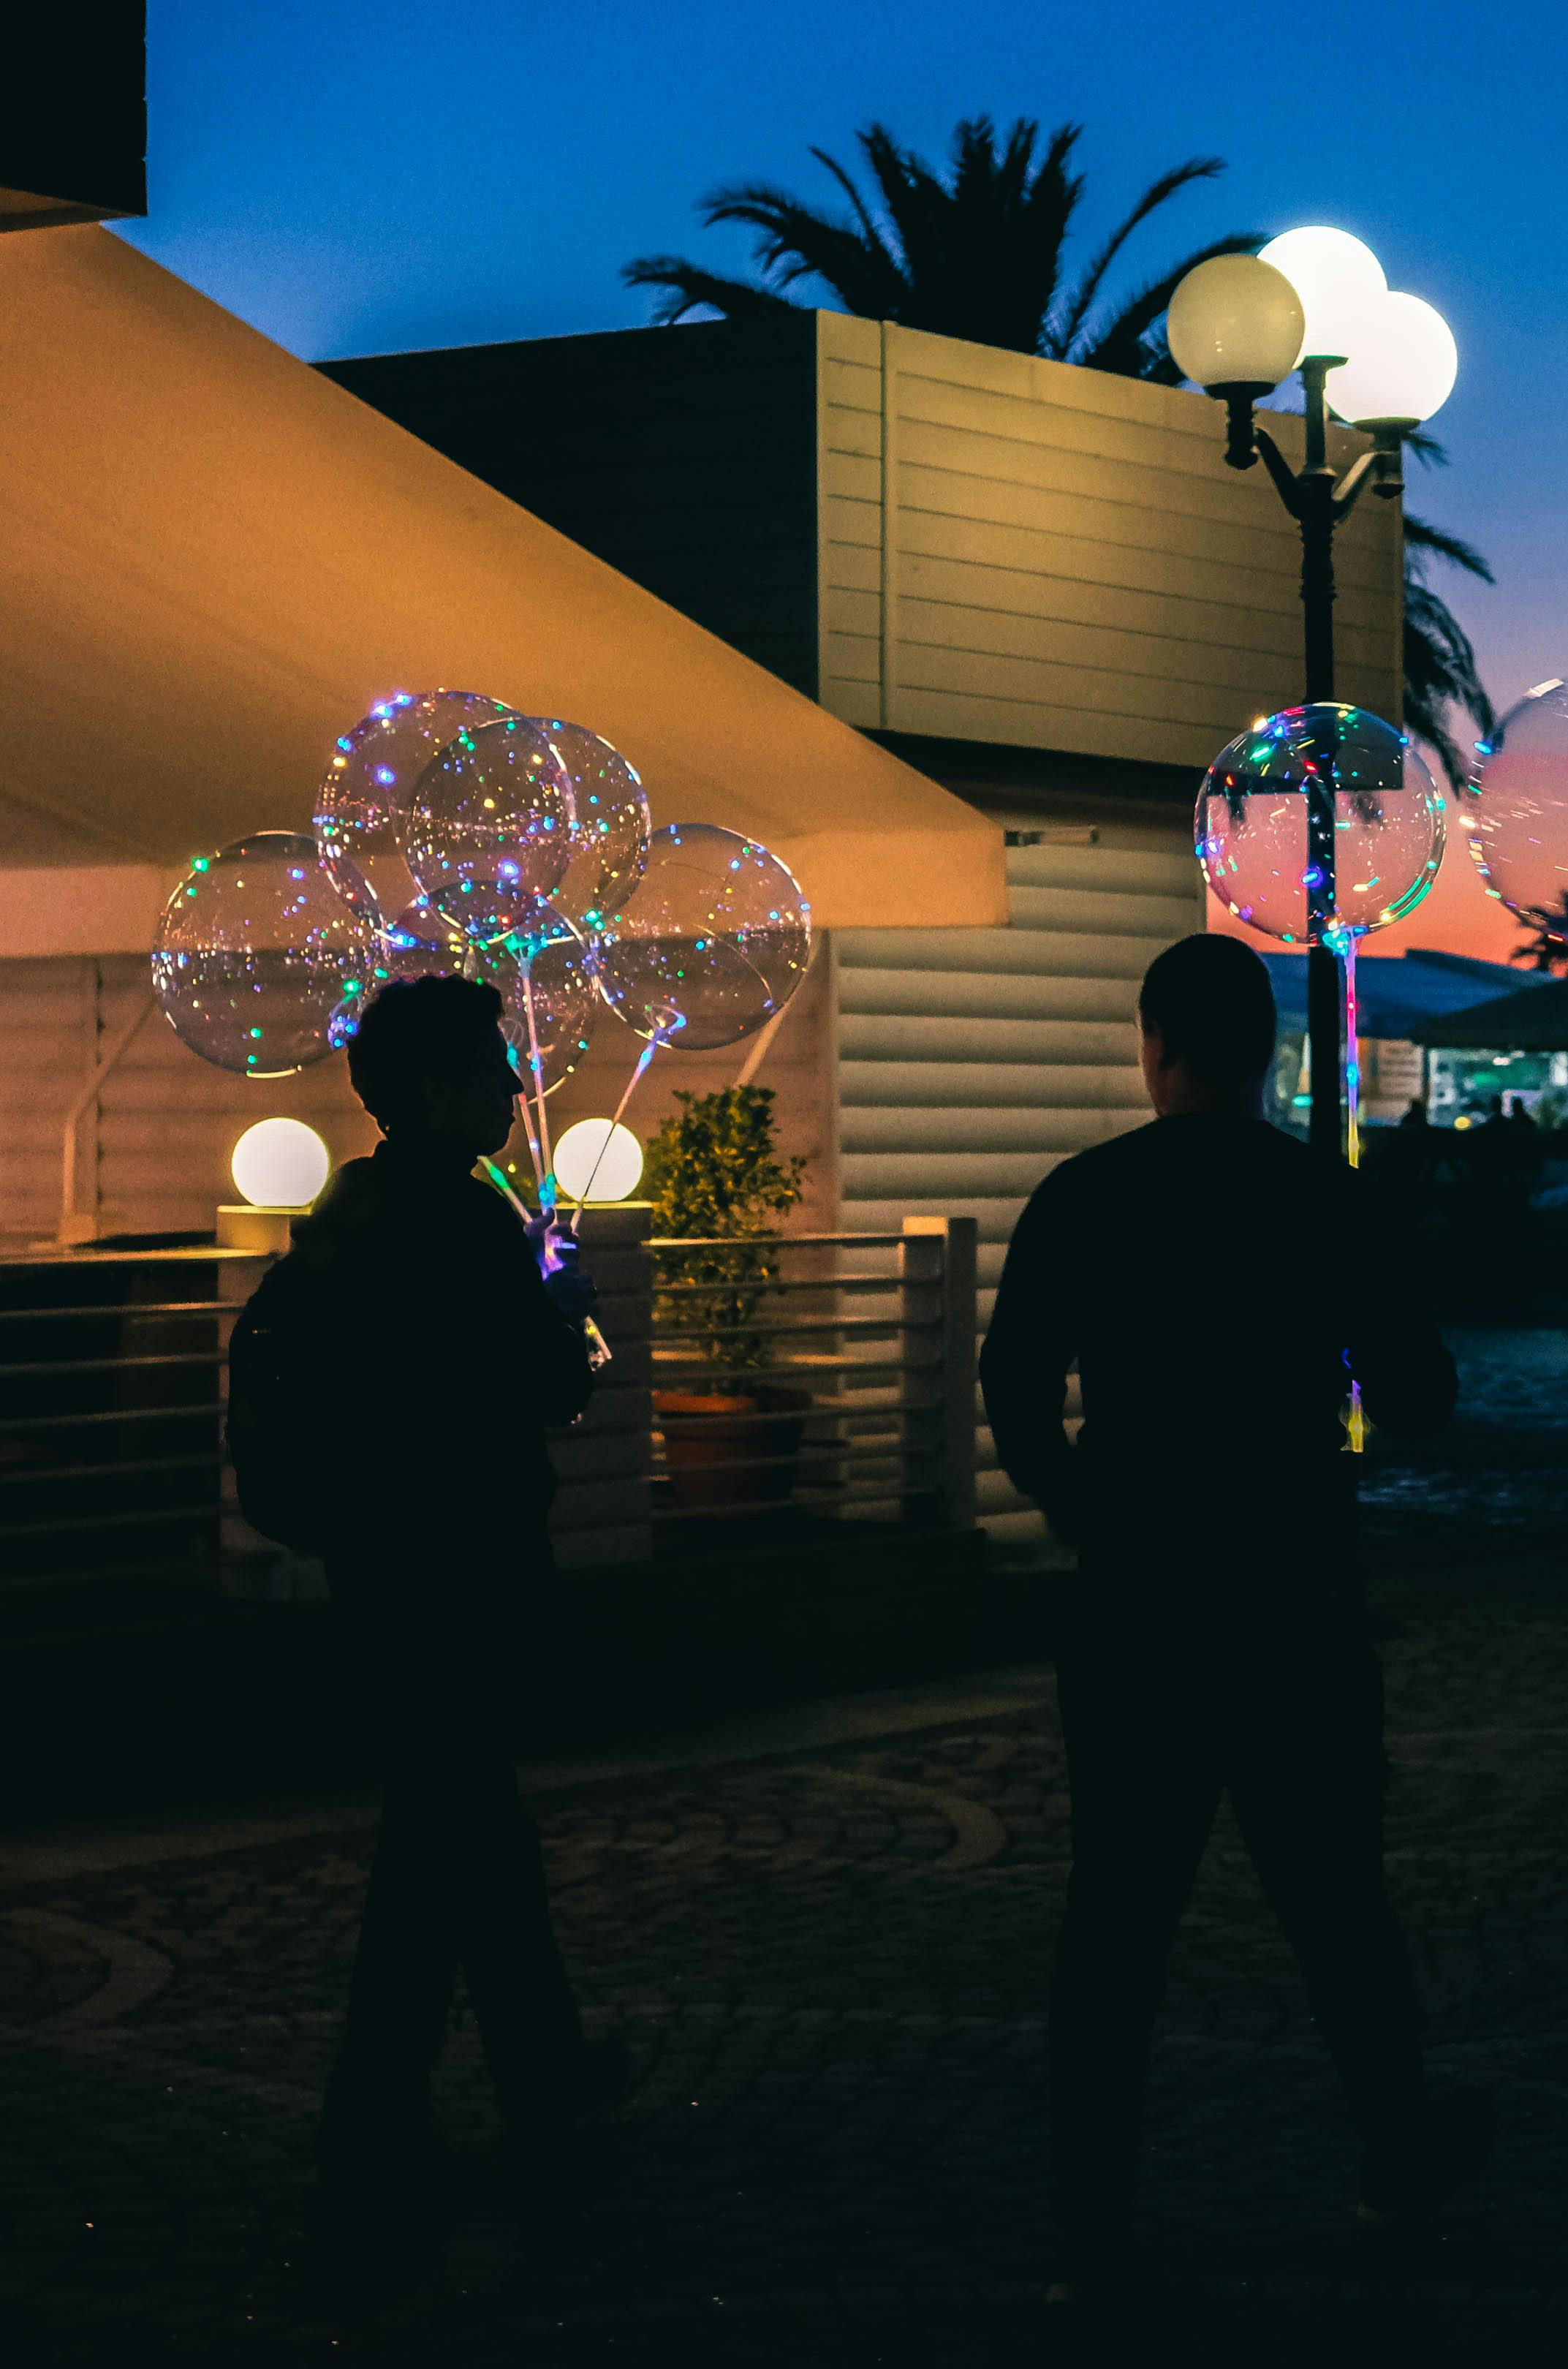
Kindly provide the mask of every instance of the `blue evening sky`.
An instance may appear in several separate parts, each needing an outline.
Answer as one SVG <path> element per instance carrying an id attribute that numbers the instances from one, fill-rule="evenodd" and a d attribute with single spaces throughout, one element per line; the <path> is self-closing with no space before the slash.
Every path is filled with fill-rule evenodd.
<path id="1" fill-rule="evenodd" d="M 150 0 L 150 218 L 122 235 L 296 352 L 313 358 L 632 326 L 647 318 L 646 294 L 622 287 L 617 267 L 635 253 L 674 248 L 733 269 L 745 260 L 739 235 L 700 231 L 691 201 L 717 180 L 769 177 L 820 201 L 834 192 L 806 150 L 816 143 L 852 162 L 853 132 L 874 117 L 934 155 L 962 113 L 1081 120 L 1089 237 L 1099 235 L 1155 172 L 1195 153 L 1225 156 L 1228 173 L 1179 200 L 1139 236 L 1127 269 L 1139 278 L 1219 234 L 1329 220 L 1366 237 L 1397 285 L 1429 298 L 1451 321 L 1460 347 L 1460 383 L 1436 426 L 1451 453 L 1448 470 L 1416 475 L 1411 507 L 1479 544 L 1496 568 L 1494 592 L 1444 571 L 1499 704 L 1568 665 L 1568 550 L 1559 419 L 1568 370 L 1562 111 L 1568 17 L 1557 0 L 1318 0 L 1305 10 L 1238 0 L 1086 0 L 1070 11 L 1031 0 L 798 0 L 781 10 L 709 0 Z"/>

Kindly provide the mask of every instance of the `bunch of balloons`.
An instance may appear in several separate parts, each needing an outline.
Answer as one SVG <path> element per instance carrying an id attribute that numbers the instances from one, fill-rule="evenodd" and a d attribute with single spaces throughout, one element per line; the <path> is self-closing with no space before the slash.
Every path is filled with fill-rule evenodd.
<path id="1" fill-rule="evenodd" d="M 504 1030 L 527 1088 L 524 1111 L 541 1192 L 554 1199 L 544 1102 L 585 1053 L 596 1018 L 610 1011 L 644 1041 L 616 1117 L 660 1047 L 705 1051 L 741 1041 L 781 1012 L 804 976 L 810 954 L 810 912 L 788 868 L 752 840 L 706 823 L 652 828 L 647 797 L 634 766 L 588 727 L 522 713 L 482 693 L 395 692 L 338 739 L 316 797 L 313 835 L 261 831 L 197 862 L 168 900 L 152 953 L 154 987 L 167 1018 L 188 1047 L 220 1067 L 258 1078 L 290 1074 L 349 1043 L 367 1001 L 387 980 L 435 974 L 487 979 L 502 995 Z"/>

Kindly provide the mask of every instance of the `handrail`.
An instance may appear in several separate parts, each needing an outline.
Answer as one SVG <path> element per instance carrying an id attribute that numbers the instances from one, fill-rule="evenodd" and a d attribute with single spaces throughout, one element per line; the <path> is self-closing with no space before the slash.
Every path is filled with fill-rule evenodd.
<path id="1" fill-rule="evenodd" d="M 973 1288 L 971 1221 L 910 1219 L 901 1231 L 645 1240 L 637 1211 L 608 1212 L 606 1326 L 614 1357 L 584 1425 L 562 1434 L 558 1539 L 565 1562 L 652 1552 L 655 1528 L 699 1518 L 716 1544 L 729 1518 L 739 1552 L 785 1522 L 784 1539 L 860 1520 L 929 1528 L 971 1522 Z M 84 1305 L 0 1306 L 0 1343 L 28 1353 L 0 1366 L 9 1413 L 0 1413 L 0 1593 L 178 1573 L 197 1587 L 290 1588 L 285 1558 L 245 1528 L 223 1448 L 224 1341 L 263 1253 L 186 1244 L 161 1252 L 80 1251 L 97 1271 Z M 735 1327 L 770 1363 L 738 1369 L 711 1355 L 727 1284 L 704 1277 L 700 1262 L 740 1248 L 767 1266 L 754 1315 Z M 653 1402 L 682 1393 L 739 1401 L 732 1413 L 666 1413 Z M 27 1296 L 48 1298 L 60 1251 L 39 1255 Z M 207 1267 L 190 1298 L 177 1297 L 191 1259 Z M 584 1218 L 585 1264 L 595 1263 L 589 1211 Z M 138 1282 L 160 1297 L 138 1300 Z"/>
<path id="2" fill-rule="evenodd" d="M 52 1324 L 67 1321 L 99 1320 L 139 1321 L 151 1318 L 238 1313 L 236 1303 L 222 1300 L 196 1300 L 173 1302 L 144 1302 L 80 1306 L 74 1305 L 19 1308 L 0 1308 L 0 1322 L 44 1322 Z"/>
<path id="3" fill-rule="evenodd" d="M 735 1250 L 738 1248 L 768 1246 L 784 1251 L 806 1248 L 875 1247 L 901 1248 L 908 1238 L 900 1233 L 770 1234 L 705 1238 L 650 1238 L 647 1246 L 650 1253 L 707 1249 Z"/>

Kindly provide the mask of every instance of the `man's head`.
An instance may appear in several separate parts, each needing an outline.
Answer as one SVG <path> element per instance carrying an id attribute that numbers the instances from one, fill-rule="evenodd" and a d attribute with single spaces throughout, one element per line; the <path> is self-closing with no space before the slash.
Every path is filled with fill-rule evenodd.
<path id="1" fill-rule="evenodd" d="M 1268 971 L 1260 957 L 1238 939 L 1200 933 L 1182 940 L 1156 958 L 1144 978 L 1139 1001 L 1143 1074 L 1152 1104 L 1162 1116 L 1207 1110 L 1261 1113 L 1263 1086 L 1276 1048 L 1276 1013 Z"/>
<path id="2" fill-rule="evenodd" d="M 349 1045 L 349 1075 L 356 1092 L 384 1134 L 400 1141 L 424 1137 L 475 1157 L 500 1150 L 509 1133 L 522 1082 L 512 1066 L 499 1024 L 503 1005 L 494 986 L 451 977 L 429 977 L 388 983 L 371 1000 Z"/>

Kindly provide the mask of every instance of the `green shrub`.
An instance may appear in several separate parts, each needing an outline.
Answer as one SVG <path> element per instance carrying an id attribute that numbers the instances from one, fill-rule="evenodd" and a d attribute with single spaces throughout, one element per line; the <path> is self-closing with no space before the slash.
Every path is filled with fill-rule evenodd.
<path id="1" fill-rule="evenodd" d="M 678 1093 L 679 1111 L 665 1120 L 648 1145 L 645 1174 L 656 1236 L 712 1243 L 715 1247 L 654 1256 L 659 1322 L 699 1337 L 681 1345 L 694 1358 L 737 1374 L 760 1372 L 773 1362 L 773 1337 L 754 1330 L 758 1310 L 775 1286 L 778 1260 L 762 1241 L 802 1196 L 803 1156 L 780 1157 L 775 1144 L 773 1090 L 744 1084 L 704 1094 Z"/>

